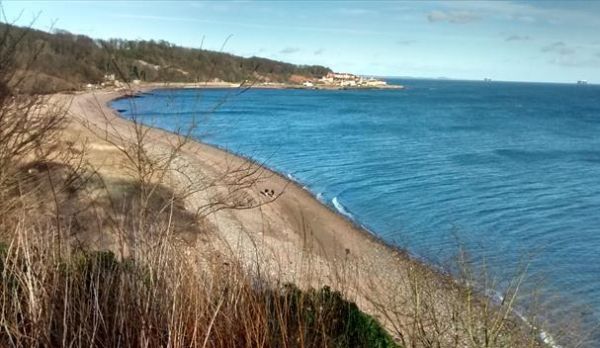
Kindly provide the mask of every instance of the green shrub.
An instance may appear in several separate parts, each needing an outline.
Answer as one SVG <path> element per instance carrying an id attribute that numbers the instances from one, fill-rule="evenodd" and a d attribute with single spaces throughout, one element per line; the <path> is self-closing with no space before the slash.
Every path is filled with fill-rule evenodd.
<path id="1" fill-rule="evenodd" d="M 342 294 L 327 287 L 317 290 L 313 289 L 303 292 L 293 285 L 287 284 L 282 292 L 270 292 L 270 318 L 272 330 L 272 338 L 277 339 L 283 336 L 282 331 L 303 336 L 301 337 L 289 337 L 288 344 L 296 343 L 300 346 L 318 346 L 325 341 L 327 347 L 398 347 L 392 339 L 376 320 L 358 309 L 357 305 L 344 299 Z M 282 323 L 288 326 L 282 327 Z"/>

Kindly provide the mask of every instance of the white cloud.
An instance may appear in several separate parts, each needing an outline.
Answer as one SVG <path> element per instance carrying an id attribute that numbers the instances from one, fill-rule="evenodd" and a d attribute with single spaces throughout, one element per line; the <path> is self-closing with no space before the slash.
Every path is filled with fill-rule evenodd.
<path id="1" fill-rule="evenodd" d="M 296 47 L 287 47 L 278 52 L 281 54 L 291 54 L 296 53 L 300 51 L 300 49 Z"/>
<path id="2" fill-rule="evenodd" d="M 554 24 L 563 23 L 568 23 L 591 26 L 596 26 L 600 24 L 600 17 L 592 11 L 588 11 L 564 7 L 536 6 L 535 2 L 529 3 L 510 1 L 449 1 L 439 3 L 447 8 L 450 12 L 451 10 L 462 11 L 470 11 L 481 16 L 498 18 L 506 20 L 517 21 L 526 23 L 543 22 Z"/>
<path id="3" fill-rule="evenodd" d="M 117 18 L 134 19 L 148 20 L 165 21 L 188 22 L 197 22 L 198 20 L 191 18 L 187 17 L 167 16 L 148 15 L 138 14 L 115 14 L 112 16 Z"/>
<path id="4" fill-rule="evenodd" d="M 531 40 L 531 37 L 527 35 L 511 35 L 507 37 L 506 37 L 505 41 L 527 41 Z"/>
<path id="5" fill-rule="evenodd" d="M 547 53 L 552 53 L 557 54 L 562 56 L 574 54 L 575 53 L 575 49 L 574 48 L 569 46 L 563 42 L 561 41 L 557 41 L 541 48 L 541 51 Z"/>
<path id="6" fill-rule="evenodd" d="M 517 14 L 509 17 L 511 19 L 515 21 L 526 23 L 534 23 L 537 21 L 535 17 L 527 15 L 523 15 Z"/>
<path id="7" fill-rule="evenodd" d="M 472 22 L 480 19 L 480 16 L 475 13 L 468 11 L 446 11 L 434 10 L 429 13 L 427 17 L 429 22 L 446 22 L 459 24 L 463 24 Z"/>
<path id="8" fill-rule="evenodd" d="M 600 67 L 600 59 L 594 58 L 580 58 L 573 56 L 557 56 L 559 57 L 552 58 L 549 62 L 552 64 L 559 65 L 564 67 L 577 68 L 587 68 L 585 67 L 591 68 Z"/>
<path id="9" fill-rule="evenodd" d="M 391 36 L 394 34 L 387 31 L 368 30 L 345 27 L 322 27 L 310 25 L 280 25 L 266 24 L 262 22 L 248 22 L 207 19 L 188 17 L 164 16 L 146 15 L 121 13 L 111 15 L 115 18 L 144 20 L 167 21 L 193 22 L 220 25 L 226 25 L 234 27 L 239 27 L 256 29 L 279 30 L 289 30 L 311 32 L 335 33 L 353 35 L 368 35 Z"/>
<path id="10" fill-rule="evenodd" d="M 376 11 L 371 9 L 357 8 L 340 8 L 339 10 L 338 8 L 338 13 L 348 16 L 363 16 L 375 14 L 377 13 Z"/>

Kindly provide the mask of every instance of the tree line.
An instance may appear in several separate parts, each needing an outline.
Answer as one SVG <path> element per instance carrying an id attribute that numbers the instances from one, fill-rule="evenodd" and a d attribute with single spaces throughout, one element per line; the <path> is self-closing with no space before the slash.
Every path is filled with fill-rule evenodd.
<path id="1" fill-rule="evenodd" d="M 299 76 L 308 79 L 321 77 L 331 71 L 329 68 L 316 65 L 298 65 L 257 57 L 246 58 L 226 53 L 194 48 L 181 47 L 165 41 L 112 39 L 106 40 L 96 39 L 56 29 L 52 33 L 0 23 L 0 33 L 16 36 L 23 36 L 16 59 L 17 77 L 24 80 L 19 84 L 23 92 L 46 93 L 79 89 L 88 84 L 102 83 L 106 75 L 113 75 L 122 80 L 137 80 L 149 82 L 200 82 L 218 80 L 233 82 L 253 81 L 260 82 L 288 82 L 294 77 L 297 81 Z M 31 61 L 36 61 L 32 66 L 25 65 Z"/>

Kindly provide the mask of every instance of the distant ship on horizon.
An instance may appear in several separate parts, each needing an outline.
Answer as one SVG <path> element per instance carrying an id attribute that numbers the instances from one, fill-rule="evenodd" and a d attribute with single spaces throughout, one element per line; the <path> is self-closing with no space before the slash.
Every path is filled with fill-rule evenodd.
<path id="1" fill-rule="evenodd" d="M 579 85 L 586 85 L 589 83 L 585 80 L 578 80 L 577 83 Z"/>
<path id="2" fill-rule="evenodd" d="M 484 78 L 484 81 L 486 82 L 490 82 L 493 80 L 490 78 L 486 78 L 488 77 Z"/>

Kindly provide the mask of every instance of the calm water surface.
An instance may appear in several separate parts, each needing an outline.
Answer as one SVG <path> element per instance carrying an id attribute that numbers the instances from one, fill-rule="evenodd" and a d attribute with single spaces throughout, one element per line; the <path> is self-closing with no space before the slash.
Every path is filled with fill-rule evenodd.
<path id="1" fill-rule="evenodd" d="M 126 116 L 136 113 L 144 117 L 144 122 L 169 130 L 197 121 L 196 136 L 202 140 L 258 160 L 300 182 L 325 203 L 331 205 L 389 242 L 406 247 L 416 256 L 435 262 L 446 262 L 457 252 L 456 243 L 463 243 L 476 260 L 486 260 L 499 275 L 511 272 L 525 259 L 531 257 L 530 274 L 544 278 L 543 291 L 560 295 L 571 304 L 581 305 L 581 313 L 590 323 L 600 319 L 600 86 L 412 80 L 391 80 L 409 87 L 405 90 L 316 91 L 312 90 L 251 90 L 241 93 L 230 90 L 160 90 L 135 100 L 135 108 L 125 99 L 112 104 Z"/>

